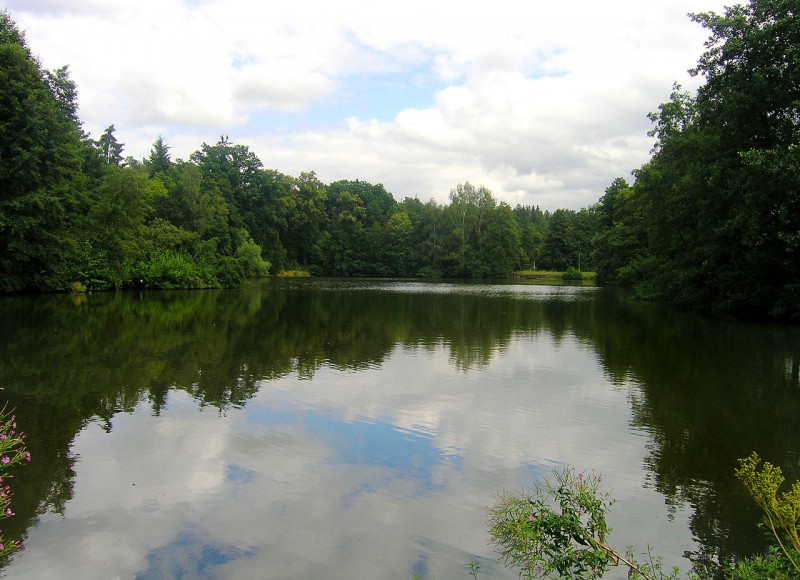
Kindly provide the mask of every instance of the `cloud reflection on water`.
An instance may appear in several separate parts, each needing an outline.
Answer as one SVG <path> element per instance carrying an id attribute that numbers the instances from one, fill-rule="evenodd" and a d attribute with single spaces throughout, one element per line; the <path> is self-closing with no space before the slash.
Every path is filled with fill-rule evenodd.
<path id="1" fill-rule="evenodd" d="M 75 488 L 63 517 L 45 516 L 29 532 L 26 548 L 7 571 L 16 578 L 58 578 L 67 570 L 79 578 L 137 577 L 230 578 L 335 578 L 464 576 L 466 563 L 477 558 L 486 577 L 513 578 L 517 575 L 498 566 L 488 542 L 485 508 L 500 490 L 527 486 L 556 466 L 599 467 L 621 505 L 636 505 L 613 521 L 620 546 L 647 538 L 666 554 L 679 554 L 691 546 L 685 511 L 677 510 L 669 522 L 661 494 L 643 489 L 642 459 L 647 453 L 647 438 L 631 428 L 630 387 L 611 383 L 595 350 L 568 329 L 552 325 L 511 332 L 501 341 L 488 341 L 485 353 L 454 353 L 456 339 L 396 342 L 377 363 L 357 367 L 326 362 L 312 373 L 288 372 L 273 379 L 255 379 L 252 397 L 241 407 L 201 407 L 189 391 L 170 390 L 157 417 L 142 403 L 131 413 L 117 413 L 110 434 L 94 422 L 79 432 L 71 451 L 77 456 Z M 514 289 L 509 292 L 540 295 L 543 291 Z M 565 288 L 564 292 L 578 298 L 585 291 Z"/>

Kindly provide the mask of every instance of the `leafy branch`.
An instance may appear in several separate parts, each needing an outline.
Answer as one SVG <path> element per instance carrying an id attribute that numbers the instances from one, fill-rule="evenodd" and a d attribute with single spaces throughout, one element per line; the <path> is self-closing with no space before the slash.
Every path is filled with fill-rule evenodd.
<path id="1" fill-rule="evenodd" d="M 800 482 L 795 482 L 788 492 L 779 493 L 779 489 L 785 480 L 779 467 L 776 467 L 765 461 L 759 470 L 761 459 L 755 451 L 749 457 L 739 460 L 740 467 L 735 471 L 736 475 L 743 483 L 757 504 L 761 507 L 765 514 L 765 523 L 772 533 L 782 552 L 797 572 L 800 573 L 800 567 L 795 559 L 797 554 L 800 550 L 800 536 L 798 532 L 798 524 L 800 520 Z M 783 531 L 785 538 L 791 546 L 791 550 L 787 549 L 782 540 L 779 530 Z M 791 556 L 793 551 L 795 558 Z"/>
<path id="2" fill-rule="evenodd" d="M 567 468 L 554 472 L 552 480 L 547 478 L 536 484 L 531 492 L 508 492 L 500 495 L 495 505 L 489 509 L 490 534 L 504 564 L 518 568 L 522 578 L 600 578 L 612 566 L 624 565 L 629 569 L 628 577 L 648 580 L 677 577 L 677 569 L 667 576 L 662 572 L 660 559 L 654 559 L 650 554 L 646 565 L 635 561 L 632 548 L 624 554 L 610 547 L 606 538 L 610 531 L 605 517 L 614 502 L 608 493 L 600 492 L 601 476 L 595 473 L 576 473 L 574 469 Z"/>

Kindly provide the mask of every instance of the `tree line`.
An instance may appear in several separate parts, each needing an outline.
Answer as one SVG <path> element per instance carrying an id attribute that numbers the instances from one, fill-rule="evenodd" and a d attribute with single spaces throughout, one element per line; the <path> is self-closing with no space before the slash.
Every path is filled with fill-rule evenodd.
<path id="1" fill-rule="evenodd" d="M 669 100 L 650 115 L 656 140 L 650 161 L 633 172 L 633 183 L 617 177 L 595 205 L 578 211 L 560 209 L 553 212 L 498 202 L 487 188 L 463 182 L 451 190 L 448 205 L 409 197 L 398 202 L 383 186 L 354 179 L 324 184 L 312 171 L 293 177 L 266 168 L 250 149 L 223 136 L 213 145 L 204 144 L 186 160 L 172 159 L 169 146 L 159 135 L 146 159 L 124 158 L 112 124 L 96 141 L 83 131 L 77 112 L 77 90 L 65 67 L 52 72 L 43 69 L 7 12 L 0 13 L 0 191 L 0 291 L 64 290 L 73 286 L 93 288 L 237 286 L 247 278 L 298 268 L 319 275 L 499 278 L 523 269 L 596 269 L 602 283 L 634 286 L 639 296 L 714 311 L 800 318 L 800 154 L 798 132 L 800 125 L 800 27 L 790 0 L 753 0 L 718 13 L 691 15 L 712 33 L 693 73 L 706 80 L 694 96 L 676 86 Z"/>
<path id="2" fill-rule="evenodd" d="M 246 278 L 297 268 L 321 275 L 362 276 L 509 277 L 513 270 L 535 265 L 559 269 L 578 264 L 578 249 L 587 261 L 592 237 L 590 211 L 548 211 L 498 202 L 487 188 L 465 183 L 453 188 L 448 206 L 409 198 L 399 202 L 381 185 L 351 179 L 325 184 L 312 171 L 293 177 L 266 168 L 250 149 L 223 136 L 214 145 L 204 144 L 186 160 L 172 160 L 169 146 L 159 135 L 146 159 L 123 158 L 124 145 L 117 140 L 113 124 L 96 140 L 84 132 L 77 114 L 77 90 L 65 67 L 52 72 L 42 69 L 7 12 L 0 14 L 0 41 L 4 130 L 0 139 L 0 187 L 4 192 L 0 207 L 0 287 L 1 291 L 64 290 L 74 285 L 91 288 L 236 286 Z M 570 240 L 548 238 L 548 224 L 553 221 L 557 231 L 569 230 Z"/>
<path id="3" fill-rule="evenodd" d="M 692 19 L 710 31 L 706 49 L 691 73 L 706 80 L 693 96 L 676 85 L 669 100 L 650 115 L 656 142 L 650 161 L 634 172 L 634 184 L 620 178 L 609 185 L 599 203 L 599 226 L 595 240 L 595 260 L 601 281 L 635 286 L 641 296 L 708 310 L 800 320 L 800 87 L 800 21 L 795 0 L 753 0 L 747 4 L 726 8 L 724 14 L 706 13 L 691 15 Z"/>

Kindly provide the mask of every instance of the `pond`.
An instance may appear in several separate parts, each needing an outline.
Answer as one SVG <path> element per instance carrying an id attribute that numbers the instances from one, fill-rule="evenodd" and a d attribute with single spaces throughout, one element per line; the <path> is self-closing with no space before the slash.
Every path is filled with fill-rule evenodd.
<path id="1" fill-rule="evenodd" d="M 732 475 L 737 459 L 754 451 L 783 468 L 789 480 L 800 478 L 800 328 L 714 319 L 629 300 L 623 292 L 586 286 L 357 280 L 268 280 L 230 291 L 123 292 L 78 296 L 21 296 L 0 298 L 0 386 L 26 435 L 33 461 L 14 472 L 14 517 L 2 522 L 5 536 L 24 539 L 24 547 L 3 570 L 9 578 L 341 578 L 467 578 L 469 562 L 478 562 L 482 578 L 518 578 L 499 563 L 489 540 L 486 509 L 500 491 L 522 489 L 561 466 L 598 470 L 617 503 L 609 516 L 614 546 L 652 547 L 667 563 L 688 570 L 694 561 L 709 566 L 762 548 L 758 512 Z"/>

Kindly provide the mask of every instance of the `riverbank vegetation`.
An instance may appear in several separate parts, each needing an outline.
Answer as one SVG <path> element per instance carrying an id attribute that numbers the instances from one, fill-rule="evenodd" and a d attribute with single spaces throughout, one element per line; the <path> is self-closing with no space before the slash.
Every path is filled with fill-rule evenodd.
<path id="1" fill-rule="evenodd" d="M 4 406 L 0 412 L 0 521 L 15 516 L 11 506 L 12 491 L 8 481 L 13 477 L 10 473 L 17 466 L 31 461 L 31 456 L 25 444 L 25 433 L 18 431 L 15 415 L 10 413 Z M 10 555 L 19 549 L 21 545 L 17 540 L 6 538 L 0 530 L 0 562 L 6 561 Z"/>
<path id="2" fill-rule="evenodd" d="M 656 142 L 651 160 L 635 172 L 633 185 L 619 178 L 608 187 L 598 206 L 600 225 L 595 241 L 595 255 L 600 281 L 634 285 L 641 296 L 719 312 L 762 313 L 796 320 L 800 318 L 800 90 L 800 23 L 795 2 L 783 0 L 752 0 L 747 4 L 725 9 L 724 14 L 694 14 L 691 18 L 711 32 L 706 48 L 692 72 L 706 81 L 693 96 L 676 85 L 669 100 L 651 115 Z"/>
<path id="3" fill-rule="evenodd" d="M 719 15 L 711 13 L 691 16 L 712 34 L 694 72 L 706 81 L 694 96 L 676 86 L 668 102 L 651 115 L 656 141 L 651 160 L 633 173 L 634 182 L 617 177 L 595 205 L 584 209 L 544 211 L 535 206 L 508 206 L 485 187 L 465 182 L 452 188 L 448 205 L 411 197 L 398 201 L 381 185 L 355 179 L 323 184 L 312 170 L 295 177 L 266 168 L 249 148 L 221 136 L 212 146 L 205 143 L 186 160 L 172 158 L 169 145 L 159 135 L 146 159 L 125 158 L 112 123 L 96 140 L 83 131 L 77 112 L 77 89 L 66 67 L 53 71 L 43 70 L 7 11 L 0 13 L 0 68 L 3 132 L 0 136 L 0 292 L 67 291 L 76 284 L 89 290 L 127 287 L 194 288 L 237 286 L 249 277 L 299 270 L 315 275 L 342 276 L 508 278 L 518 271 L 541 269 L 572 273 L 596 270 L 598 283 L 634 286 L 639 296 L 705 310 L 800 319 L 800 77 L 796 63 L 800 32 L 791 1 L 755 0 Z"/>
<path id="4" fill-rule="evenodd" d="M 654 549 L 649 546 L 645 549 L 629 547 L 623 552 L 612 547 L 609 538 L 611 532 L 606 517 L 615 502 L 608 493 L 601 490 L 602 476 L 594 472 L 577 472 L 570 468 L 566 468 L 539 482 L 530 491 L 506 492 L 500 494 L 495 504 L 488 508 L 491 539 L 505 565 L 517 569 L 521 578 L 602 578 L 611 567 L 627 568 L 627 577 L 646 580 L 687 578 L 694 579 L 709 577 L 711 571 L 696 568 L 684 576 L 677 567 L 666 569 L 662 558 L 654 554 Z M 763 555 L 756 555 L 729 563 L 724 571 L 725 577 L 738 579 L 791 578 L 800 574 L 800 536 L 798 532 L 798 517 L 800 513 L 800 482 L 795 482 L 789 491 L 779 492 L 784 480 L 781 469 L 762 460 L 754 453 L 740 461 L 735 473 L 764 515 L 763 525 L 771 537 L 773 544 Z"/>

